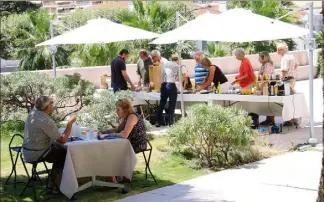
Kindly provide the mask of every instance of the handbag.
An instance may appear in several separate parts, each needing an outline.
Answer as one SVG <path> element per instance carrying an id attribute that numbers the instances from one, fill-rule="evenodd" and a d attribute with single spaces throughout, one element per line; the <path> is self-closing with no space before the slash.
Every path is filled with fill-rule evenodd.
<path id="1" fill-rule="evenodd" d="M 184 67 L 186 69 L 187 73 L 184 74 L 183 80 L 182 85 L 183 83 L 183 88 L 186 90 L 192 89 L 192 84 L 190 79 L 191 78 L 186 75 L 188 75 L 188 70 L 185 65 L 182 65 L 182 67 Z"/>
<path id="2" fill-rule="evenodd" d="M 184 89 L 187 90 L 192 89 L 192 84 L 190 78 L 186 76 L 186 78 L 183 83 Z"/>

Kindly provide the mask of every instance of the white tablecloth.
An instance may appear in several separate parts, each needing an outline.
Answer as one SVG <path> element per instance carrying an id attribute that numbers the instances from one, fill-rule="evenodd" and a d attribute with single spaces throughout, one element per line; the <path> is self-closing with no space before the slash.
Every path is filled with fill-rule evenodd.
<path id="1" fill-rule="evenodd" d="M 131 180 L 137 161 L 137 159 L 129 140 L 125 139 L 111 139 L 109 140 L 91 140 L 75 141 L 66 143 L 67 147 L 67 153 L 60 188 L 61 192 L 69 198 L 71 198 L 79 189 L 77 178 L 99 176 L 124 176 Z"/>
<path id="2" fill-rule="evenodd" d="M 284 121 L 290 120 L 294 118 L 301 118 L 301 122 L 300 125 L 303 126 L 308 123 L 309 113 L 304 94 L 298 94 L 283 96 L 262 96 L 248 95 L 226 94 L 184 94 L 184 100 L 185 104 L 192 102 L 210 102 L 217 103 L 222 105 L 227 106 L 236 102 L 233 106 L 237 107 L 241 107 L 249 112 L 253 112 L 262 115 L 269 115 L 282 116 Z M 160 101 L 160 93 L 134 92 L 134 105 L 139 104 L 143 104 L 147 101 Z M 180 102 L 181 98 L 179 94 L 176 100 Z"/>

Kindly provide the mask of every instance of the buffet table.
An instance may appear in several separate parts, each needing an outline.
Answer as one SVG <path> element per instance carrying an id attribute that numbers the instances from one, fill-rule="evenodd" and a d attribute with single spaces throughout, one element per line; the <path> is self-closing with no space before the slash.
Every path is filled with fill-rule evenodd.
<path id="1" fill-rule="evenodd" d="M 249 112 L 252 112 L 261 115 L 267 115 L 282 116 L 284 121 L 288 121 L 294 118 L 301 118 L 300 126 L 304 126 L 308 123 L 309 113 L 304 94 L 298 94 L 283 96 L 262 96 L 250 95 L 228 94 L 184 94 L 183 98 L 186 105 L 199 102 L 212 103 L 220 104 L 226 107 L 229 106 L 241 107 L 242 108 Z M 134 98 L 134 105 L 139 104 L 143 104 L 151 101 L 155 102 L 160 100 L 160 93 L 146 92 L 133 92 Z M 180 95 L 178 95 L 177 100 L 180 101 L 181 99 Z"/>
<path id="2" fill-rule="evenodd" d="M 133 172 L 137 162 L 137 159 L 133 149 L 130 143 L 127 139 L 119 139 L 99 140 L 93 139 L 91 140 L 85 140 L 68 142 L 65 144 L 67 147 L 67 152 L 60 189 L 63 194 L 70 199 L 74 193 L 81 191 L 92 186 L 104 186 L 124 188 L 125 185 L 106 182 L 97 180 L 95 176 L 124 176 L 131 180 Z M 92 177 L 91 181 L 83 185 L 79 186 L 77 178 Z"/>

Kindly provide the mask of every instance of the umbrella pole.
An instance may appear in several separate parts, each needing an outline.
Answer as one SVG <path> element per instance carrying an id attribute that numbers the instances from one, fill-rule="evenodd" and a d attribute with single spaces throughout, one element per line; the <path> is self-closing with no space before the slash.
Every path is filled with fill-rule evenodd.
<path id="1" fill-rule="evenodd" d="M 313 2 L 310 2 L 309 7 L 309 51 L 308 49 L 309 53 L 309 109 L 310 113 L 309 122 L 310 131 L 309 132 L 310 137 L 308 141 L 312 146 L 316 146 L 314 145 L 318 142 L 317 141 L 314 137 L 314 128 L 313 115 L 314 117 L 313 110 L 313 53 L 314 47 L 313 28 Z"/>
<path id="2" fill-rule="evenodd" d="M 51 46 L 50 50 L 51 48 L 52 61 L 52 65 L 54 76 L 55 79 L 56 77 L 56 65 L 55 54 L 56 50 L 53 50 L 57 48 L 55 46 L 55 48 Z M 50 34 L 52 39 L 54 37 L 54 33 L 53 26 L 54 22 L 52 19 L 50 22 Z"/>
<path id="3" fill-rule="evenodd" d="M 180 67 L 179 73 L 180 87 L 181 109 L 182 118 L 184 118 L 185 114 L 184 100 L 183 95 L 183 82 L 182 73 L 181 56 L 181 49 L 182 49 L 181 45 L 178 40 L 178 45 L 177 50 L 179 59 L 179 63 Z M 178 28 L 180 25 L 180 14 L 177 10 L 176 15 L 176 24 Z"/>
<path id="4" fill-rule="evenodd" d="M 179 63 L 180 67 L 179 68 L 179 74 L 180 86 L 180 90 L 181 106 L 181 110 L 182 118 L 184 118 L 185 114 L 184 100 L 183 95 L 183 78 L 182 71 L 181 56 L 181 45 L 180 47 L 178 43 L 178 49 Z"/>

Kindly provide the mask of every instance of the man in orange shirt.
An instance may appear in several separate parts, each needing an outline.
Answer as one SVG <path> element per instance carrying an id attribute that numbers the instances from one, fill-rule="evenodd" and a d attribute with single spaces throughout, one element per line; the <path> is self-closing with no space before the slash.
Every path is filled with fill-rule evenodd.
<path id="1" fill-rule="evenodd" d="M 236 76 L 234 81 L 232 83 L 233 86 L 237 81 L 242 89 L 249 88 L 250 88 L 253 83 L 254 83 L 255 79 L 254 71 L 250 62 L 245 56 L 245 53 L 243 49 L 242 48 L 238 48 L 233 51 L 233 53 L 236 57 L 236 59 L 241 61 L 240 69 L 239 70 L 239 75 Z"/>

